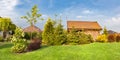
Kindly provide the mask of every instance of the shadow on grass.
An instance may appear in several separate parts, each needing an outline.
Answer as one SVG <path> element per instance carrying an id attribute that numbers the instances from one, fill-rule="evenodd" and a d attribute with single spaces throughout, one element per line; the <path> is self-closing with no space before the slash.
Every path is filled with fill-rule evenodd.
<path id="1" fill-rule="evenodd" d="M 42 45 L 40 49 L 43 49 L 49 47 L 48 45 L 43 45 L 43 47 Z"/>
<path id="2" fill-rule="evenodd" d="M 14 44 L 6 43 L 2 43 L 4 44 L 0 45 L 0 49 L 12 47 L 13 45 Z"/>
<path id="3" fill-rule="evenodd" d="M 45 49 L 45 48 L 50 47 L 46 45 L 42 45 L 39 49 L 33 50 L 33 51 Z"/>

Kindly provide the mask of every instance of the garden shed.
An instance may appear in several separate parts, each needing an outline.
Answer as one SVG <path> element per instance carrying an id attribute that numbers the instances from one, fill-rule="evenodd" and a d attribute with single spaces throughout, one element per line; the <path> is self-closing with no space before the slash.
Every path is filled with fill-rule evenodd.
<path id="1" fill-rule="evenodd" d="M 67 21 L 67 30 L 70 31 L 73 27 L 78 31 L 82 31 L 86 34 L 90 34 L 93 38 L 94 39 L 96 39 L 97 36 L 100 35 L 100 31 L 102 30 L 101 26 L 95 21 Z"/>

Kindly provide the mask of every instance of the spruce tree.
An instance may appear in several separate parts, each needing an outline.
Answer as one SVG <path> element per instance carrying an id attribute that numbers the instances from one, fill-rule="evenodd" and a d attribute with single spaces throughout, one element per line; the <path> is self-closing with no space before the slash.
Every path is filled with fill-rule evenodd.
<path id="1" fill-rule="evenodd" d="M 44 29 L 42 35 L 43 43 L 47 44 L 48 45 L 53 45 L 54 40 L 53 42 L 54 38 L 54 25 L 52 20 L 50 19 L 52 18 L 48 18 L 48 19 L 44 27 Z"/>
<path id="2" fill-rule="evenodd" d="M 62 25 L 60 21 L 55 28 L 54 33 L 55 36 L 54 41 L 54 45 L 61 45 L 65 43 L 67 39 L 66 36 L 66 34 L 65 33 Z"/>

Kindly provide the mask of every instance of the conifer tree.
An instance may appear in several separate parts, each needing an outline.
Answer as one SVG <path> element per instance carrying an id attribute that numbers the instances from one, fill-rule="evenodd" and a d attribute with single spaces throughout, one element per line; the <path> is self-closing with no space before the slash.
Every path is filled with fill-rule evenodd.
<path id="1" fill-rule="evenodd" d="M 53 45 L 54 40 L 53 42 L 54 38 L 54 25 L 52 20 L 50 19 L 52 18 L 48 18 L 48 19 L 44 27 L 44 29 L 42 35 L 43 43 L 47 44 L 48 45 Z"/>
<path id="2" fill-rule="evenodd" d="M 55 28 L 54 34 L 55 36 L 54 41 L 54 45 L 61 45 L 65 43 L 67 39 L 66 36 L 65 32 L 64 31 L 63 27 L 61 23 L 61 21 L 60 21 Z"/>
<path id="3" fill-rule="evenodd" d="M 108 35 L 108 31 L 107 31 L 106 27 L 104 27 L 103 34 Z"/>

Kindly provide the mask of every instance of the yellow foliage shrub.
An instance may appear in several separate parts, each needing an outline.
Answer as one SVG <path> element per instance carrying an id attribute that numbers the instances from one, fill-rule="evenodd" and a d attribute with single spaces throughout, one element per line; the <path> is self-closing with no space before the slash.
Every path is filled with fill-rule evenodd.
<path id="1" fill-rule="evenodd" d="M 99 35 L 96 40 L 98 42 L 107 42 L 108 41 L 107 36 L 108 35 L 102 34 L 104 35 Z"/>

